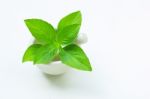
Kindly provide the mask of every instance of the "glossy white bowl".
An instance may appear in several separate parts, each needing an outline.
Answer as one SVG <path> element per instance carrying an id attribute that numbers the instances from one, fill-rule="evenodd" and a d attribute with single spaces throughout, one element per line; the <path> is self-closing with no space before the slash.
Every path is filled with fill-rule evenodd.
<path id="1" fill-rule="evenodd" d="M 48 64 L 37 64 L 37 67 L 43 72 L 47 74 L 54 75 L 59 75 L 64 73 L 68 70 L 72 68 L 64 64 L 60 61 L 54 61 Z M 80 33 L 77 39 L 77 44 L 81 45 L 82 44 L 86 43 L 88 41 L 87 36 L 87 35 L 82 33 L 81 35 Z"/>

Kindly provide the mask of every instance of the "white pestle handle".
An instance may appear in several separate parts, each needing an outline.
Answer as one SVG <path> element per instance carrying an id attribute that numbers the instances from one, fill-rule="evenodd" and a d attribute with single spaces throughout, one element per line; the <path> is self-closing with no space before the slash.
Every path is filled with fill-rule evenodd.
<path id="1" fill-rule="evenodd" d="M 80 33 L 77 38 L 77 44 L 80 44 L 78 45 L 82 44 L 87 43 L 88 39 L 87 35 L 84 33 Z"/>

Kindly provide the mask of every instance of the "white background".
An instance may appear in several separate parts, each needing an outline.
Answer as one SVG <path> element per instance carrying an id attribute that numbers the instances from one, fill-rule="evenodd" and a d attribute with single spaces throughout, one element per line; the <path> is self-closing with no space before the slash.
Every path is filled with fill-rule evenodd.
<path id="1" fill-rule="evenodd" d="M 0 0 L 0 99 L 150 99 L 150 0 Z M 30 63 L 21 63 L 23 53 L 27 47 L 29 42 L 32 37 L 30 33 L 26 27 L 23 20 L 29 18 L 40 18 L 48 21 L 56 27 L 59 20 L 64 16 L 68 14 L 77 10 L 81 10 L 83 17 L 83 22 L 82 27 L 80 32 L 87 33 L 89 39 L 88 43 L 82 46 L 85 51 L 89 57 L 91 62 L 93 66 L 93 72 L 84 72 L 76 70 L 71 70 L 65 74 L 61 76 L 55 77 L 45 75 L 40 72 L 38 68 Z"/>

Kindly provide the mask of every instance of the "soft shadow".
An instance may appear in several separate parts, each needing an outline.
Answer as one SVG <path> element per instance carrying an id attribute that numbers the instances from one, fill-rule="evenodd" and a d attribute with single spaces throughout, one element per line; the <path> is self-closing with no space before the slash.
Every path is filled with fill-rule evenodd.
<path id="1" fill-rule="evenodd" d="M 98 83 L 94 83 L 97 81 L 89 82 L 85 80 L 84 82 L 84 78 L 79 78 L 80 81 L 81 79 L 83 83 L 81 83 L 78 81 L 74 81 L 73 77 L 75 77 L 74 74 L 74 72 L 73 71 L 69 71 L 61 75 L 51 75 L 43 73 L 44 77 L 46 78 L 50 85 L 52 85 L 52 86 L 62 90 L 65 91 L 69 90 L 68 89 L 73 91 L 73 90 L 77 91 L 77 89 L 79 93 L 77 94 L 81 94 L 80 93 L 87 95 L 85 94 L 95 95 L 99 95 L 97 94 L 101 93 L 102 90 L 99 90 L 96 85 Z M 86 85 L 85 83 L 86 81 Z"/>
<path id="2" fill-rule="evenodd" d="M 68 86 L 69 82 L 68 81 L 71 76 L 67 76 L 71 74 L 70 72 L 66 72 L 66 73 L 59 75 L 51 75 L 43 73 L 44 77 L 48 80 L 49 83 L 57 87 L 62 88 L 66 88 Z"/>

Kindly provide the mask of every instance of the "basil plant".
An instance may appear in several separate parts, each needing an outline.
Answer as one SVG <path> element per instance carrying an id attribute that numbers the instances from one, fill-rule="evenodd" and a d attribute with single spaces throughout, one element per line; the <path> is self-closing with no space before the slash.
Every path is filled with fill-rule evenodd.
<path id="1" fill-rule="evenodd" d="M 36 43 L 34 43 L 28 47 L 24 54 L 22 61 L 24 62 L 31 61 L 34 63 L 32 64 L 48 64 L 53 61 L 55 61 L 56 57 L 60 57 L 59 58 L 63 64 L 67 64 L 66 65 L 76 69 L 88 71 L 92 71 L 91 65 L 88 58 L 85 53 L 75 42 L 75 41 L 77 37 L 81 26 L 82 18 L 81 13 L 80 11 L 76 11 L 62 18 L 58 24 L 57 29 L 55 28 L 49 23 L 43 20 L 39 19 L 28 19 L 24 20 L 25 23 L 32 35 L 35 39 Z"/>

